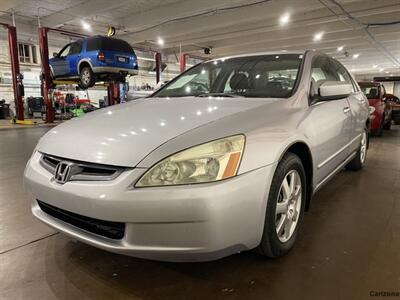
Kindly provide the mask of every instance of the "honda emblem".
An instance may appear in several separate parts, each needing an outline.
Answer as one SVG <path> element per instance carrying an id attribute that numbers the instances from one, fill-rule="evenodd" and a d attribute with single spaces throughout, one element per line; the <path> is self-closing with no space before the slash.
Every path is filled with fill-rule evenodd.
<path id="1" fill-rule="evenodd" d="M 72 168 L 74 164 L 73 163 L 61 161 L 61 162 L 58 163 L 55 170 L 54 180 L 58 183 L 63 184 L 70 180 L 71 175 Z"/>

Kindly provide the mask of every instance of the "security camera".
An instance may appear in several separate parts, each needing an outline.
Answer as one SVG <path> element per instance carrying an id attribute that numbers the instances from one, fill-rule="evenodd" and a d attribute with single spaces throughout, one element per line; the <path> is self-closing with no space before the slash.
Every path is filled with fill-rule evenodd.
<path id="1" fill-rule="evenodd" d="M 204 48 L 204 54 L 209 55 L 211 54 L 211 47 L 208 47 Z"/>

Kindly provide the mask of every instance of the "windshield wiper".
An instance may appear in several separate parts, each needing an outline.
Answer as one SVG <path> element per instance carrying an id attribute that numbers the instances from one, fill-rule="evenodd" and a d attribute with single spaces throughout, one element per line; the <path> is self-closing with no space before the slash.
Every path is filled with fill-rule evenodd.
<path id="1" fill-rule="evenodd" d="M 231 98 L 235 97 L 239 97 L 240 96 L 236 94 L 222 93 L 206 93 L 202 94 L 196 95 L 196 97 L 233 97 Z"/>

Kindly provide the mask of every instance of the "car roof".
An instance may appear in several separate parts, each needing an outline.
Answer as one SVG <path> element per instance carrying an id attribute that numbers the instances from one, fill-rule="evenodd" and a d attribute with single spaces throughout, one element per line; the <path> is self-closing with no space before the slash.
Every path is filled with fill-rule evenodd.
<path id="1" fill-rule="evenodd" d="M 214 59 L 208 60 L 208 62 L 212 61 L 223 60 L 232 58 L 249 57 L 253 56 L 270 55 L 282 55 L 287 54 L 304 55 L 306 52 L 306 50 L 302 50 L 298 51 L 294 50 L 287 51 L 289 50 L 279 50 L 281 51 L 276 51 L 260 52 L 250 53 L 235 55 L 228 56 L 215 58 Z"/>
<path id="2" fill-rule="evenodd" d="M 381 84 L 380 82 L 370 81 L 358 81 L 358 84 L 361 85 L 367 85 L 380 86 Z"/>
<path id="3" fill-rule="evenodd" d="M 92 36 L 85 38 L 86 40 L 93 39 L 100 39 L 115 40 L 120 40 L 124 41 L 124 40 L 111 37 L 99 35 L 94 35 L 96 36 Z"/>

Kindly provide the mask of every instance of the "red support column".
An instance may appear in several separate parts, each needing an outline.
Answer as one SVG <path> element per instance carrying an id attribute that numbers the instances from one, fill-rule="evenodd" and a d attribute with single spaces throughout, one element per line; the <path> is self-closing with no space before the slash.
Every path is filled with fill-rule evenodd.
<path id="1" fill-rule="evenodd" d="M 155 55 L 156 71 L 156 83 L 158 84 L 160 82 L 161 78 L 161 72 L 162 64 L 161 53 L 157 52 Z"/>
<path id="2" fill-rule="evenodd" d="M 20 74 L 19 59 L 17 41 L 17 36 L 16 27 L 12 26 L 7 26 L 8 32 L 8 40 L 10 53 L 10 57 L 12 73 L 13 88 L 14 92 L 14 96 L 16 111 L 16 116 L 17 120 L 24 121 L 24 110 L 22 98 L 24 94 L 23 87 L 22 79 L 22 75 Z"/>
<path id="3" fill-rule="evenodd" d="M 120 103 L 120 83 L 118 82 L 110 82 L 107 88 L 108 100 L 108 104 L 109 106 L 114 105 Z"/>
<path id="4" fill-rule="evenodd" d="M 179 61 L 180 67 L 180 71 L 181 73 L 185 71 L 186 69 L 186 54 L 182 53 L 180 53 Z"/>
<path id="5" fill-rule="evenodd" d="M 47 35 L 48 29 L 44 27 L 38 27 L 39 45 L 40 50 L 42 74 L 41 81 L 41 90 L 42 94 L 46 107 L 46 123 L 50 123 L 54 121 L 54 111 L 53 107 L 52 102 L 49 96 L 49 91 L 52 86 L 52 81 L 50 72 L 49 61 L 48 37 Z"/>

